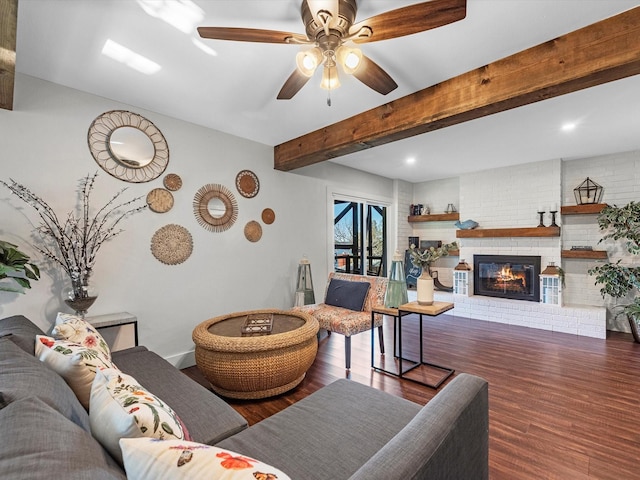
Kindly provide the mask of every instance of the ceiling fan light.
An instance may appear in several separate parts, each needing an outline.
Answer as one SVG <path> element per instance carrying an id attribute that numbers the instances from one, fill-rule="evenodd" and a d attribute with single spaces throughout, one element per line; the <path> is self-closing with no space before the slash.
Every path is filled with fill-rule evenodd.
<path id="1" fill-rule="evenodd" d="M 322 80 L 320 86 L 322 89 L 329 90 L 334 90 L 340 87 L 340 81 L 339 81 L 337 68 L 334 66 L 329 66 L 325 65 L 323 72 Z"/>
<path id="2" fill-rule="evenodd" d="M 304 75 L 308 77 L 311 77 L 320 63 L 321 58 L 321 54 L 316 47 L 315 49 L 306 50 L 298 52 L 296 56 L 296 64 L 299 71 Z"/>
<path id="3" fill-rule="evenodd" d="M 342 46 L 337 51 L 338 60 L 347 74 L 351 75 L 357 71 L 362 62 L 362 54 L 361 49 Z"/>

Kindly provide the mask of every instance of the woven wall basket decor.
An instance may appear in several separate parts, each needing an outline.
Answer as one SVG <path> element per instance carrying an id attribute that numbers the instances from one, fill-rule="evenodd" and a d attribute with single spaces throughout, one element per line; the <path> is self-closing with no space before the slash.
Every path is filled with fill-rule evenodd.
<path id="1" fill-rule="evenodd" d="M 155 258 L 161 262 L 168 265 L 176 265 L 184 262 L 189 258 L 193 250 L 193 241 L 190 232 L 184 227 L 174 224 L 168 224 L 156 231 L 153 236 L 151 242 L 151 251 Z"/>
<path id="2" fill-rule="evenodd" d="M 255 173 L 249 170 L 242 170 L 237 174 L 236 179 L 236 187 L 238 191 L 243 197 L 247 198 L 251 198 L 255 197 L 258 193 L 260 188 L 260 184 L 258 178 Z"/>
<path id="3" fill-rule="evenodd" d="M 254 242 L 259 241 L 262 235 L 262 228 L 258 222 L 253 220 L 248 222 L 245 226 L 244 231 L 245 236 L 249 241 Z"/>
<path id="4" fill-rule="evenodd" d="M 193 204 L 194 214 L 197 220 L 202 227 L 210 231 L 219 232 L 227 230 L 234 224 L 237 219 L 238 213 L 238 206 L 235 198 L 231 191 L 222 185 L 216 184 L 207 184 L 200 188 L 194 197 Z M 217 199 L 222 206 L 219 210 L 210 208 L 210 202 Z"/>

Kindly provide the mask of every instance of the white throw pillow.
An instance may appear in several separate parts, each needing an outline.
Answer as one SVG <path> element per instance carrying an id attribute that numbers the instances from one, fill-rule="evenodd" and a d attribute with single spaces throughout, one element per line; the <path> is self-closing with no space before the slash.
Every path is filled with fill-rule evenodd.
<path id="1" fill-rule="evenodd" d="M 191 439 L 186 428 L 176 413 L 160 399 L 140 385 L 133 377 L 118 370 L 108 368 L 97 371 L 91 390 L 91 395 L 89 415 L 91 431 L 94 437 L 111 453 L 113 457 L 122 462 L 121 450 L 118 443 L 121 438 L 149 437 L 159 439 L 168 439 L 187 440 Z"/>
<path id="2" fill-rule="evenodd" d="M 55 338 L 61 340 L 66 340 L 78 343 L 89 348 L 98 349 L 102 351 L 111 360 L 111 353 L 107 343 L 94 326 L 85 320 L 77 316 L 61 312 L 57 314 L 55 325 L 50 334 Z"/>
<path id="3" fill-rule="evenodd" d="M 97 368 L 117 368 L 101 350 L 89 348 L 74 342 L 63 340 L 56 340 L 52 337 L 37 335 L 35 345 L 35 353 L 37 357 L 57 373 L 62 376 L 74 392 L 83 406 L 88 410 L 91 388 Z"/>
<path id="4" fill-rule="evenodd" d="M 162 441 L 145 438 L 136 439 L 121 439 L 120 444 L 123 455 L 125 471 L 129 480 L 188 480 L 201 479 L 232 480 L 290 480 L 290 477 L 278 469 L 259 461 L 225 449 L 193 442 L 169 440 Z"/>

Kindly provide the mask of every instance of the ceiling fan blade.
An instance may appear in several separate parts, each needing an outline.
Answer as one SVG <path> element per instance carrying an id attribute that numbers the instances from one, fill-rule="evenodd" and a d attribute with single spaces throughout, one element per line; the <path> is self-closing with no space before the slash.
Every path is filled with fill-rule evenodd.
<path id="1" fill-rule="evenodd" d="M 197 29 L 199 34 L 202 38 L 237 41 L 271 43 L 297 43 L 295 44 L 304 43 L 306 44 L 311 43 L 305 35 L 289 32 L 270 30 L 243 28 L 219 27 L 198 27 Z"/>
<path id="2" fill-rule="evenodd" d="M 364 55 L 362 55 L 361 64 L 353 74 L 360 81 L 372 89 L 384 95 L 385 95 L 394 90 L 398 86 L 394 80 L 377 64 L 372 60 Z"/>
<path id="3" fill-rule="evenodd" d="M 435 28 L 464 19 L 466 15 L 466 0 L 433 0 L 385 12 L 355 24 L 349 30 L 349 35 L 354 35 L 364 27 L 370 27 L 373 33 L 370 37 L 352 38 L 355 43 L 363 43 L 390 39 L 413 34 Z"/>
<path id="4" fill-rule="evenodd" d="M 285 82 L 277 96 L 277 99 L 283 99 L 287 100 L 292 98 L 309 80 L 312 77 L 302 74 L 297 68 L 293 72 Z"/>

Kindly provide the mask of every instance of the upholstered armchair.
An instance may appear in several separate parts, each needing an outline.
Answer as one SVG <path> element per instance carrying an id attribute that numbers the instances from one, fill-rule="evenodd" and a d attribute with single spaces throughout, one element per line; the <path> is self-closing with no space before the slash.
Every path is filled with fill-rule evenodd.
<path id="1" fill-rule="evenodd" d="M 350 369 L 351 359 L 351 336 L 371 329 L 371 311 L 374 306 L 383 305 L 388 281 L 386 277 L 377 277 L 330 272 L 323 303 L 294 307 L 294 310 L 300 310 L 310 314 L 318 320 L 321 329 L 345 335 L 345 361 L 346 369 Z M 360 310 L 356 304 L 360 303 L 359 295 L 363 289 L 357 288 L 351 289 L 340 284 L 335 285 L 339 282 L 367 282 L 369 285 Z M 377 326 L 381 352 L 384 353 L 384 348 L 382 324 L 383 316 L 375 313 L 374 320 L 374 328 Z M 334 279 L 338 281 L 331 283 Z"/>

